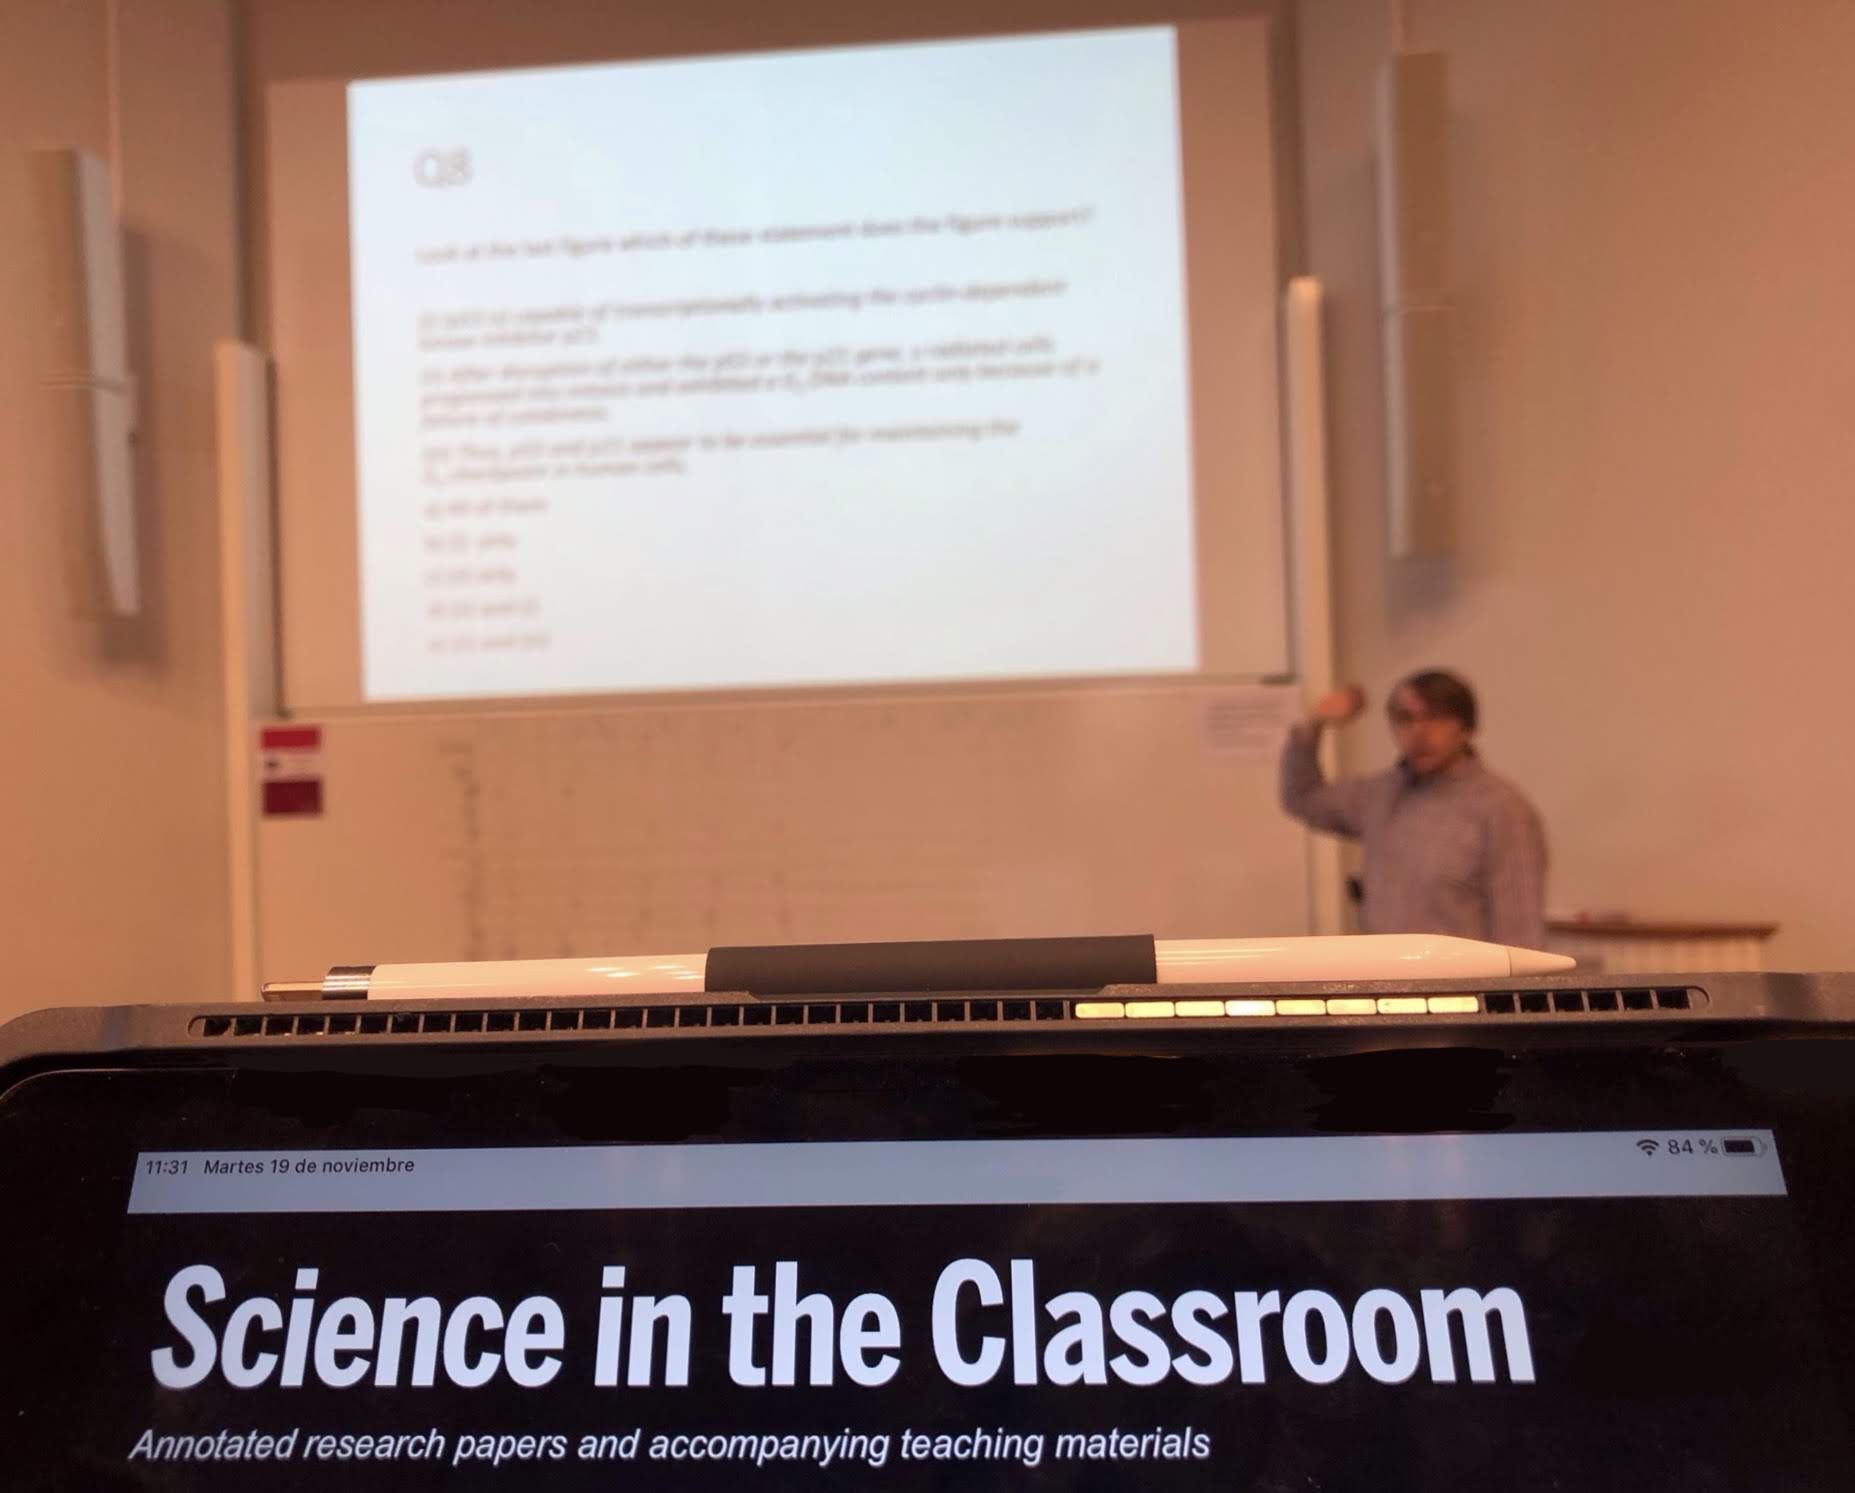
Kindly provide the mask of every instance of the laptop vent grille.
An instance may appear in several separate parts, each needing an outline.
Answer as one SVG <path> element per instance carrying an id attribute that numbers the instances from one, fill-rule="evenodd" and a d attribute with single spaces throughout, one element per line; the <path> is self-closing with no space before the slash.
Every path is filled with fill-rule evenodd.
<path id="1" fill-rule="evenodd" d="M 1451 1019 L 1588 1015 L 1626 1017 L 1640 1013 L 1695 1010 L 1707 1004 L 1705 993 L 1693 986 L 1454 993 L 1434 996 L 1206 999 L 1112 999 L 1112 994 L 1009 999 L 851 1000 L 760 1004 L 695 1004 L 564 1007 L 530 1006 L 472 1010 L 410 1010 L 326 1009 L 194 1016 L 189 1033 L 200 1038 L 322 1038 L 438 1035 L 494 1038 L 540 1032 L 604 1032 L 629 1029 L 724 1029 L 983 1025 L 1130 1020 L 1425 1016 Z"/>

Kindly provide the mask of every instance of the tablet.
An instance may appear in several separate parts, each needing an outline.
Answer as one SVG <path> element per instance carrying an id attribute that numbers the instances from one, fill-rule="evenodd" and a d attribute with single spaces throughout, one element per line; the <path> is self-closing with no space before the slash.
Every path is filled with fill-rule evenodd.
<path id="1" fill-rule="evenodd" d="M 1252 1014 L 1128 1016 L 1155 991 L 991 992 L 850 999 L 179 1006 L 44 1013 L 0 1030 L 0 1197 L 6 1216 L 0 1439 L 10 1488 L 88 1488 L 953 1489 L 1835 1489 L 1853 1486 L 1855 1069 L 1847 979 L 1719 976 L 1596 991 L 1567 980 L 1479 987 L 1316 987 L 1227 993 Z"/>

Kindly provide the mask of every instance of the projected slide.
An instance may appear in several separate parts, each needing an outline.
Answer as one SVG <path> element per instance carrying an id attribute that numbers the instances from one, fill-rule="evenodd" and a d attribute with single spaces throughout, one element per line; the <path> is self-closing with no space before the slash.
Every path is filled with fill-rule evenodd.
<path id="1" fill-rule="evenodd" d="M 361 83 L 348 88 L 352 296 L 363 695 L 373 700 L 1194 671 L 1200 663 L 1175 36 L 1168 27 L 1137 30 Z"/>

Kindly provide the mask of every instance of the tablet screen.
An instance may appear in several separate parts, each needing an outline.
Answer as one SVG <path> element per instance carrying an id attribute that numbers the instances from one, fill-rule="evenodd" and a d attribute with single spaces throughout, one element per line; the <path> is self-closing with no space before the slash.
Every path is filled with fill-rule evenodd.
<path id="1" fill-rule="evenodd" d="M 1259 1054 L 809 1056 L 664 1067 L 608 1046 L 565 1064 L 468 1073 L 64 1072 L 31 1078 L 0 1101 L 4 1195 L 34 1200 L 9 1281 L 6 1359 L 27 1486 L 207 1488 L 639 1487 L 1174 1488 L 1840 1489 L 1849 1485 L 1847 1287 L 1835 1270 L 1848 1116 L 1840 1043 L 1655 1049 Z"/>

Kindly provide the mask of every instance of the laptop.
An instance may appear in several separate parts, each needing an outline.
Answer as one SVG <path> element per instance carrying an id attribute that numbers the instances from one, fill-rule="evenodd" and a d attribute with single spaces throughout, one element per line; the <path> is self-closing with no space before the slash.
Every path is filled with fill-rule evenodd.
<path id="1" fill-rule="evenodd" d="M 0 1463 L 9 1489 L 1173 1489 L 1838 1490 L 1855 1486 L 1855 977 L 1718 975 L 1589 988 L 1572 977 L 1468 984 L 1201 989 L 1186 1018 L 1119 990 L 378 1002 L 101 1008 L 37 1013 L 0 1029 L 0 1205 L 6 1218 L 0 1334 Z"/>

